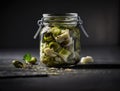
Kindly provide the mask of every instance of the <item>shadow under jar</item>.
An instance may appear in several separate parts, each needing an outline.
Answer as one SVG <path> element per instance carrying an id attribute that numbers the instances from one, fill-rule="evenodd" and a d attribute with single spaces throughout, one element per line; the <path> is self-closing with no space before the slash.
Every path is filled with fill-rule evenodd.
<path id="1" fill-rule="evenodd" d="M 72 66 L 76 64 L 80 61 L 80 36 L 79 23 L 78 14 L 76 13 L 68 13 L 64 14 L 43 14 L 42 22 L 37 21 L 39 22 L 37 23 L 41 23 L 42 27 L 41 26 L 40 37 L 40 61 L 43 65 L 44 64 L 49 67 L 67 67 Z"/>

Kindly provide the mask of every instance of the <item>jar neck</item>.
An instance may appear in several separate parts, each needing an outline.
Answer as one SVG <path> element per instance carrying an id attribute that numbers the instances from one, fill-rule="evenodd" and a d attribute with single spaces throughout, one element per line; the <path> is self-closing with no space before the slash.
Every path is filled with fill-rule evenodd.
<path id="1" fill-rule="evenodd" d="M 63 14 L 43 14 L 43 19 L 42 17 L 43 21 L 43 25 L 48 25 L 53 23 L 62 24 L 73 24 L 77 25 L 78 19 L 78 14 L 76 13 L 67 13 Z"/>
<path id="2" fill-rule="evenodd" d="M 35 35 L 34 34 L 34 38 L 35 40 L 41 30 L 42 26 L 45 25 L 51 25 L 49 24 L 54 23 L 57 24 L 55 23 L 60 24 L 67 24 L 71 25 L 71 24 L 75 26 L 76 26 L 78 23 L 81 29 L 85 35 L 86 37 L 90 37 L 89 36 L 85 30 L 82 24 L 83 24 L 83 22 L 80 17 L 80 15 L 79 17 L 77 13 L 67 13 L 63 14 L 43 14 L 43 19 L 42 17 L 40 21 L 39 19 L 37 23 L 39 27 Z"/>

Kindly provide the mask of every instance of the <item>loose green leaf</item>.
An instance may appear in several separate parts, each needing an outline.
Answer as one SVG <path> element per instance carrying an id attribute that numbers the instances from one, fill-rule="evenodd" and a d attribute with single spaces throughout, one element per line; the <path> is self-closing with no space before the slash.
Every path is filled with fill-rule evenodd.
<path id="1" fill-rule="evenodd" d="M 30 53 L 26 53 L 23 57 L 23 61 L 24 60 L 28 62 L 31 60 L 31 54 Z"/>

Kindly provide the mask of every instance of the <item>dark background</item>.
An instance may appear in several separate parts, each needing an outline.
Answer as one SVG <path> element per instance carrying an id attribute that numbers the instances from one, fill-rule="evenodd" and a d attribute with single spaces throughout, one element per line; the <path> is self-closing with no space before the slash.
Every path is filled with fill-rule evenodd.
<path id="1" fill-rule="evenodd" d="M 0 9 L 0 47 L 1 49 L 8 48 L 39 48 L 39 39 L 38 37 L 35 41 L 33 38 L 34 35 L 38 28 L 37 24 L 37 20 L 39 20 L 41 18 L 43 13 L 64 13 L 75 12 L 79 14 L 84 22 L 84 26 L 86 29 L 90 37 L 88 38 L 85 37 L 83 33 L 81 33 L 81 45 L 84 46 L 109 46 L 120 45 L 120 30 L 119 32 L 120 27 L 119 26 L 120 24 L 119 19 L 120 21 L 119 12 L 119 8 L 120 8 L 119 4 L 119 0 L 41 0 L 43 1 L 39 0 L 23 0 L 25 1 L 19 0 L 10 0 L 8 1 L 4 0 L 4 2 L 1 2 Z"/>
<path id="2" fill-rule="evenodd" d="M 41 18 L 43 13 L 57 13 L 76 12 L 79 14 L 84 22 L 84 26 L 86 29 L 90 37 L 86 38 L 82 32 L 81 35 L 81 45 L 88 47 L 82 51 L 81 57 L 88 55 L 92 56 L 95 61 L 95 66 L 89 68 L 89 65 L 84 65 L 83 69 L 82 67 L 74 70 L 79 73 L 75 74 L 67 74 L 59 76 L 50 76 L 46 78 L 36 77 L 24 77 L 19 78 L 15 77 L 15 79 L 5 78 L 0 78 L 0 91 L 51 91 L 55 90 L 64 91 L 120 91 L 120 85 L 119 87 L 120 81 L 120 47 L 115 47 L 120 45 L 120 11 L 119 13 L 120 5 L 119 0 L 5 0 L 0 2 L 0 73 L 5 75 L 9 74 L 17 74 L 15 73 L 21 74 L 21 73 L 25 74 L 25 72 L 29 73 L 28 70 L 25 71 L 21 69 L 15 69 L 11 63 L 12 59 L 16 58 L 22 60 L 23 55 L 29 51 L 34 56 L 39 58 L 38 52 L 39 46 L 39 37 L 34 41 L 33 37 L 36 32 L 38 28 L 37 21 Z M 35 48 L 32 51 L 31 48 Z"/>

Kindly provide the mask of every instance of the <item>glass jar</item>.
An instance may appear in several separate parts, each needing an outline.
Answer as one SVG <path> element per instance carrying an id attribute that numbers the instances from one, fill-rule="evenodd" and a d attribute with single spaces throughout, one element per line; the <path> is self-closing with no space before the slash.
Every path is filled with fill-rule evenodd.
<path id="1" fill-rule="evenodd" d="M 43 14 L 43 18 L 37 22 L 40 27 L 35 37 L 36 37 L 39 32 L 40 34 L 40 63 L 42 63 L 49 67 L 60 67 L 71 66 L 77 64 L 80 60 L 80 49 L 81 51 L 80 44 L 80 30 L 78 25 L 81 24 L 82 24 L 82 22 L 80 18 L 77 13 L 68 13 L 64 14 Z M 82 26 L 81 28 L 83 28 Z"/>

